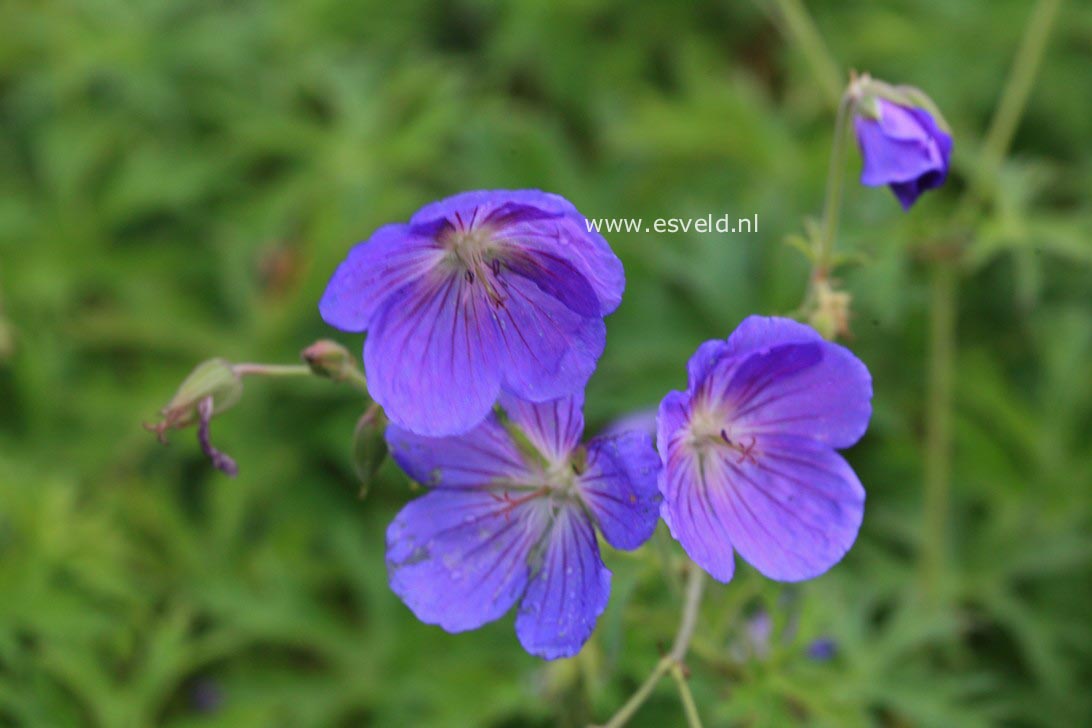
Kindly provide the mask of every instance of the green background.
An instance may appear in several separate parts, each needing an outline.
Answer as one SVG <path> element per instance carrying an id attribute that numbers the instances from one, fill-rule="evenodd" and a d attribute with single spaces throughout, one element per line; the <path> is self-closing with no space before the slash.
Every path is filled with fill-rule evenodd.
<path id="1" fill-rule="evenodd" d="M 199 360 L 293 362 L 312 339 L 332 335 L 357 352 L 363 339 L 326 329 L 315 307 L 329 274 L 351 245 L 429 201 L 469 188 L 535 187 L 562 193 L 590 217 L 759 216 L 759 234 L 610 235 L 628 273 L 626 300 L 608 323 L 608 348 L 587 392 L 589 432 L 683 385 L 686 359 L 700 341 L 727 335 L 745 314 L 791 312 L 804 296 L 808 261 L 784 240 L 820 210 L 833 127 L 832 101 L 770 3 L 570 0 L 549 3 L 146 0 L 13 1 L 0 8 L 0 726 L 578 725 L 607 719 L 650 670 L 673 635 L 680 608 L 681 551 L 662 527 L 640 552 L 604 554 L 615 575 L 611 604 L 579 658 L 546 664 L 521 651 L 509 617 L 471 634 L 451 635 L 417 622 L 385 585 L 384 527 L 415 491 L 389 463 L 360 501 L 349 441 L 363 402 L 349 388 L 320 380 L 248 380 L 242 403 L 213 422 L 214 439 L 242 468 L 234 481 L 210 470 L 187 429 L 162 448 L 143 429 Z M 1092 721 L 1092 508 L 1092 214 L 1092 5 L 1065 4 L 1008 158 L 989 184 L 965 245 L 937 244 L 969 178 L 1033 3 L 1011 0 L 826 1 L 808 5 L 838 64 L 925 89 L 945 112 L 956 137 L 952 179 L 904 215 L 889 192 L 857 186 L 858 154 L 852 153 L 839 247 L 859 261 L 838 275 L 853 298 L 852 346 L 875 376 L 875 412 L 869 434 L 847 454 L 869 494 L 858 544 L 829 574 L 803 585 L 776 585 L 742 564 L 732 584 L 709 586 L 689 664 L 695 698 L 706 725 L 1077 726 Z M 928 526 L 923 504 L 932 266 L 960 247 L 948 525 Z M 637 715 L 634 726 L 681 725 L 683 713 L 669 679 Z M 808 645 L 825 636 L 838 645 L 830 661 L 808 658 Z M 922 553 L 941 554 L 941 569 L 922 570 Z"/>

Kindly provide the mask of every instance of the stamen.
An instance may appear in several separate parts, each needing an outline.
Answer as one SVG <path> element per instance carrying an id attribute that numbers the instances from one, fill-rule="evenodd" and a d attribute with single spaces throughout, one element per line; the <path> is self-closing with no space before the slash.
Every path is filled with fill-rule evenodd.
<path id="1" fill-rule="evenodd" d="M 549 493 L 551 489 L 549 486 L 543 486 L 528 494 L 517 498 L 513 498 L 510 491 L 506 490 L 501 494 L 490 493 L 490 497 L 499 502 L 507 504 L 502 511 L 506 520 L 510 520 L 511 512 L 517 507 Z"/>

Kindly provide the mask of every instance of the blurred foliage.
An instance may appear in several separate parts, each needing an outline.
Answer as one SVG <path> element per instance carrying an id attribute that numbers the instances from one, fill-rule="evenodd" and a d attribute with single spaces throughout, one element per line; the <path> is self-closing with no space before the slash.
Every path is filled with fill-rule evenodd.
<path id="1" fill-rule="evenodd" d="M 781 34 L 767 3 L 564 0 L 549 3 L 146 0 L 16 0 L 0 6 L 0 724 L 37 726 L 576 725 L 608 717 L 652 667 L 678 621 L 681 552 L 663 530 L 638 554 L 606 553 L 615 577 L 611 605 L 579 658 L 544 664 L 519 649 L 508 618 L 472 634 L 452 635 L 419 623 L 387 588 L 383 560 L 385 524 L 413 492 L 389 463 L 361 502 L 351 460 L 352 434 L 365 402 L 329 381 L 248 381 L 242 403 L 213 423 L 217 441 L 240 462 L 241 476 L 229 481 L 205 465 L 189 430 L 163 449 L 143 430 L 194 364 L 208 358 L 289 362 L 326 330 L 315 308 L 325 281 L 350 244 L 438 197 L 468 188 L 537 187 L 566 194 L 587 216 L 759 215 L 758 235 L 613 235 L 628 272 L 627 300 L 609 322 L 609 348 L 587 394 L 591 428 L 654 403 L 684 380 L 684 363 L 700 340 L 726 335 L 745 314 L 787 312 L 800 303 L 807 263 L 782 241 L 820 208 L 833 114 L 803 56 Z M 1092 507 L 1092 202 L 1092 117 L 1088 106 L 1092 5 L 1072 1 L 1064 9 L 1024 120 L 967 255 L 960 293 L 951 546 L 937 600 L 924 598 L 919 569 L 928 289 L 924 252 L 977 162 L 982 137 L 1031 6 L 1018 0 L 809 2 L 823 36 L 843 65 L 925 88 L 955 127 L 956 167 L 948 186 L 904 216 L 889 193 L 850 185 L 839 247 L 866 260 L 843 276 L 854 301 L 854 348 L 875 374 L 876 410 L 870 434 L 848 454 L 870 495 L 860 542 L 832 573 L 804 585 L 771 584 L 744 566 L 731 585 L 710 587 L 690 661 L 694 694 L 708 725 L 1073 726 L 1092 723 Z M 682 714 L 669 680 L 635 718 L 634 725 L 679 725 Z M 830 660 L 807 656 L 817 638 L 834 640 Z"/>

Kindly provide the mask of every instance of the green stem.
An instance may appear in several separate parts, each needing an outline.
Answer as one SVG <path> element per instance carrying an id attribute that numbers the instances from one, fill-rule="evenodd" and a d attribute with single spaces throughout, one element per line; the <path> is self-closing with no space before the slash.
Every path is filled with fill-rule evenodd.
<path id="1" fill-rule="evenodd" d="M 819 238 L 816 242 L 813 279 L 823 280 L 828 276 L 833 262 L 833 254 L 845 184 L 845 173 L 850 123 L 856 96 L 848 90 L 843 96 L 838 106 L 832 150 L 826 185 L 826 192 Z"/>
<path id="2" fill-rule="evenodd" d="M 1062 2 L 1058 0 L 1039 0 L 1031 15 L 1000 100 L 983 144 L 981 173 L 976 178 L 976 193 L 995 178 L 1014 137 L 1017 128 L 1024 111 L 1045 52 L 1046 46 Z"/>
<path id="3" fill-rule="evenodd" d="M 774 2 L 789 34 L 803 54 L 831 106 L 837 106 L 842 92 L 842 74 L 837 63 L 826 46 L 813 20 L 800 0 L 775 0 Z"/>
<path id="4" fill-rule="evenodd" d="M 955 362 L 957 281 L 954 268 L 950 261 L 942 260 L 935 263 L 932 276 L 929 368 L 926 433 L 924 500 L 924 531 L 922 547 L 922 567 L 926 593 L 931 600 L 938 597 L 947 553 L 951 450 L 952 389 Z"/>
<path id="5" fill-rule="evenodd" d="M 932 276 L 928 400 L 927 398 L 923 537 L 921 566 L 926 593 L 935 600 L 938 596 L 945 569 L 949 524 L 952 436 L 952 395 L 957 343 L 956 319 L 957 315 L 958 279 L 957 261 L 944 256 L 935 263 Z M 954 227 L 965 228 L 972 223 L 983 189 L 995 179 L 1008 152 L 1028 100 L 1061 4 L 1061 0 L 1039 0 L 1030 18 L 1005 86 L 987 132 L 982 152 L 982 164 L 954 216 Z"/>
<path id="6" fill-rule="evenodd" d="M 702 724 L 698 710 L 681 665 L 675 663 L 671 669 L 671 674 L 678 688 L 689 728 L 702 728 Z"/>
<path id="7" fill-rule="evenodd" d="M 314 372 L 306 365 L 286 365 L 251 363 L 240 363 L 232 366 L 232 370 L 239 376 L 293 377 L 298 376 L 311 376 Z"/>
<path id="8" fill-rule="evenodd" d="M 308 365 L 289 365 L 254 363 L 240 363 L 232 366 L 232 370 L 241 377 L 250 376 L 277 377 L 299 377 L 322 376 Z M 347 382 L 356 389 L 367 394 L 367 384 L 365 376 L 360 370 L 354 367 L 346 367 L 335 376 L 325 377 L 337 381 Z"/>
<path id="9" fill-rule="evenodd" d="M 690 564 L 685 600 L 678 630 L 671 651 L 659 661 L 649 676 L 638 689 L 602 728 L 620 728 L 634 715 L 651 693 L 663 676 L 676 669 L 680 669 L 687 652 L 695 629 L 704 587 L 704 572 L 694 564 Z M 679 690 L 690 721 L 690 711 L 692 708 L 696 719 L 696 708 L 689 690 L 685 687 Z"/>

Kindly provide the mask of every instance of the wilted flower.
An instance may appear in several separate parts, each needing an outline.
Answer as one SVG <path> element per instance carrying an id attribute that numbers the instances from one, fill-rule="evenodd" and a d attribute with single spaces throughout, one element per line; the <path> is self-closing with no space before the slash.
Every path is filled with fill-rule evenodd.
<path id="1" fill-rule="evenodd" d="M 947 177 L 952 149 L 952 138 L 938 124 L 932 113 L 922 106 L 901 104 L 881 97 L 873 97 L 870 102 L 858 105 L 854 123 L 858 143 L 864 163 L 860 182 L 867 186 L 889 185 L 904 209 L 909 209 L 924 191 L 941 186 Z M 884 89 L 891 87 L 873 82 Z"/>
<path id="2" fill-rule="evenodd" d="M 855 474 L 835 449 L 851 446 L 863 435 L 871 414 L 871 378 L 865 366 L 847 349 L 823 340 L 813 329 L 786 318 L 747 317 L 728 339 L 704 342 L 689 361 L 689 389 L 669 393 L 660 405 L 657 442 L 664 465 L 660 478 L 663 518 L 691 558 L 715 578 L 727 583 L 734 573 L 734 550 L 768 578 L 784 581 L 802 580 L 822 573 L 839 561 L 855 540 L 862 518 L 865 493 Z"/>
<path id="3" fill-rule="evenodd" d="M 346 331 L 369 331 L 363 355 L 370 393 L 394 423 L 421 435 L 444 436 L 466 432 L 484 419 L 502 391 L 536 403 L 581 392 L 606 344 L 603 318 L 619 305 L 625 281 L 621 264 L 601 235 L 587 231 L 585 220 L 563 197 L 532 190 L 467 192 L 425 206 L 407 222 L 380 227 L 366 242 L 356 246 L 335 272 L 319 305 L 326 322 Z"/>
<path id="4" fill-rule="evenodd" d="M 432 491 L 405 506 L 387 530 L 387 561 L 391 586 L 418 618 L 453 633 L 474 629 L 500 617 L 518 603 L 515 630 L 525 650 L 549 660 L 576 654 L 589 637 L 608 600 L 611 574 L 601 559 L 594 528 L 616 549 L 636 549 L 652 535 L 657 523 L 659 461 L 648 434 L 634 432 L 592 439 L 585 447 L 578 444 L 584 427 L 581 395 L 535 404 L 501 396 L 502 413 L 494 412 L 468 434 L 444 438 L 427 438 L 392 425 L 386 433 L 392 457 L 409 475 Z"/>

